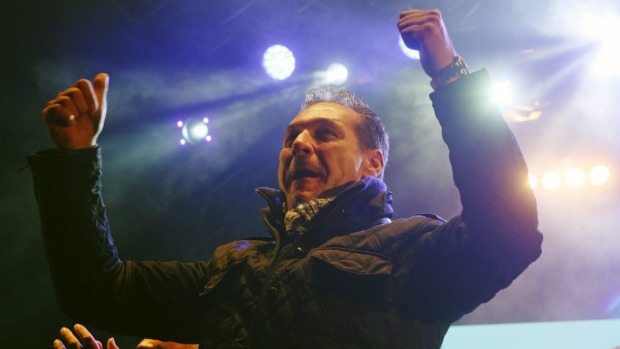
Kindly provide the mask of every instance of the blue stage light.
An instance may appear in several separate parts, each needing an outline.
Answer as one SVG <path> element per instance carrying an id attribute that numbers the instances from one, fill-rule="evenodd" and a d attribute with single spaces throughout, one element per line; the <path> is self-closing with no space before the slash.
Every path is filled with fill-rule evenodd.
<path id="1" fill-rule="evenodd" d="M 183 138 L 178 142 L 182 145 L 188 144 L 198 144 L 207 141 L 211 141 L 212 137 L 209 133 L 209 129 L 207 125 L 210 119 L 206 118 L 191 118 L 185 121 L 178 121 L 177 126 L 181 129 Z"/>
<path id="2" fill-rule="evenodd" d="M 279 80 L 284 80 L 291 76 L 295 68 L 295 58 L 292 52 L 287 47 L 280 45 L 273 45 L 266 50 L 263 56 L 263 66 L 267 74 L 274 79 Z"/>

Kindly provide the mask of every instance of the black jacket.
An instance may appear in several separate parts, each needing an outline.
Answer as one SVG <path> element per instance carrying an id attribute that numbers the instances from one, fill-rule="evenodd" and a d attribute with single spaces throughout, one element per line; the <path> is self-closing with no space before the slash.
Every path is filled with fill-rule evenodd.
<path id="1" fill-rule="evenodd" d="M 479 72 L 438 90 L 431 97 L 448 146 L 456 184 L 459 189 L 463 206 L 463 213 L 447 222 L 433 216 L 418 216 L 392 221 L 391 195 L 379 179 L 366 178 L 348 188 L 309 222 L 308 231 L 299 237 L 289 237 L 283 229 L 280 192 L 259 188 L 269 205 L 262 213 L 273 238 L 240 240 L 219 247 L 209 261 L 193 263 L 120 261 L 111 237 L 100 192 L 100 153 L 98 147 L 68 154 L 49 151 L 30 156 L 46 247 L 58 299 L 65 313 L 82 322 L 126 334 L 191 343 L 199 342 L 206 348 L 439 348 L 449 325 L 503 289 L 540 255 L 542 238 L 537 229 L 536 205 L 527 181 L 527 170 L 517 144 L 498 111 L 479 88 L 489 85 L 486 72 Z"/>

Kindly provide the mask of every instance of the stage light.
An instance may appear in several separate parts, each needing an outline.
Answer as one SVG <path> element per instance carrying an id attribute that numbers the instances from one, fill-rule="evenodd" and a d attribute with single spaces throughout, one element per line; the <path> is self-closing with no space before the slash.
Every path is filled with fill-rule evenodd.
<path id="1" fill-rule="evenodd" d="M 512 105 L 508 107 L 503 107 L 502 111 L 505 118 L 508 122 L 524 122 L 538 120 L 542 114 L 542 110 L 538 109 L 540 108 L 538 103 L 535 103 L 533 106 L 529 105 Z"/>
<path id="2" fill-rule="evenodd" d="M 496 103 L 501 107 L 512 106 L 513 104 L 513 93 L 512 84 L 510 80 L 506 80 L 501 83 L 494 85 L 493 90 L 493 97 Z"/>
<path id="3" fill-rule="evenodd" d="M 543 175 L 541 179 L 541 185 L 546 189 L 550 190 L 554 190 L 558 189 L 561 185 L 562 181 L 562 177 L 559 172 L 553 171 L 548 171 L 543 174 Z"/>
<path id="4" fill-rule="evenodd" d="M 567 170 L 564 177 L 566 185 L 571 188 L 578 188 L 584 185 L 586 178 L 585 172 L 580 168 L 572 168 L 568 170 Z"/>
<path id="5" fill-rule="evenodd" d="M 418 50 L 413 50 L 407 47 L 404 42 L 401 36 L 399 34 L 399 45 L 401 50 L 408 58 L 418 60 L 420 59 L 419 52 Z"/>
<path id="6" fill-rule="evenodd" d="M 329 66 L 325 73 L 325 79 L 327 84 L 340 85 L 347 81 L 348 75 L 348 69 L 342 64 L 338 63 L 334 63 Z"/>
<path id="7" fill-rule="evenodd" d="M 515 90 L 512 81 L 508 80 L 505 80 L 501 82 L 494 84 L 491 91 L 493 100 L 501 109 L 506 121 L 511 122 L 520 122 L 533 121 L 539 119 L 542 114 L 542 110 L 545 106 L 537 101 L 533 102 L 525 102 L 517 98 L 517 102 L 515 102 Z"/>
<path id="8" fill-rule="evenodd" d="M 591 183 L 598 186 L 601 186 L 607 183 L 610 177 L 610 173 L 609 169 L 605 166 L 602 165 L 598 165 L 591 169 L 589 173 L 589 178 Z"/>
<path id="9" fill-rule="evenodd" d="M 282 45 L 273 45 L 266 50 L 263 56 L 263 66 L 267 74 L 275 80 L 284 80 L 291 76 L 295 68 L 295 58 L 292 52 L 286 47 Z"/>
<path id="10" fill-rule="evenodd" d="M 347 81 L 348 77 L 348 69 L 343 64 L 337 63 L 333 63 L 325 70 L 315 71 L 314 76 L 315 80 L 314 84 L 325 85 L 340 85 Z"/>
<path id="11" fill-rule="evenodd" d="M 583 29 L 585 33 L 590 39 L 600 42 L 596 58 L 593 63 L 593 68 L 595 73 L 606 75 L 613 74 L 620 74 L 620 68 L 617 62 L 617 58 L 620 53 L 620 43 L 618 42 L 617 35 L 620 31 L 620 17 L 613 15 L 595 15 L 591 14 L 585 17 Z"/>
<path id="12" fill-rule="evenodd" d="M 528 183 L 531 188 L 534 189 L 537 187 L 538 181 L 536 176 L 535 175 L 530 173 L 528 176 Z"/>
<path id="13" fill-rule="evenodd" d="M 176 125 L 181 129 L 183 138 L 178 142 L 182 145 L 186 145 L 188 143 L 192 144 L 196 144 L 207 141 L 211 141 L 212 139 L 211 135 L 209 135 L 209 129 L 207 125 L 210 119 L 207 118 L 190 118 L 184 122 L 179 120 Z"/>

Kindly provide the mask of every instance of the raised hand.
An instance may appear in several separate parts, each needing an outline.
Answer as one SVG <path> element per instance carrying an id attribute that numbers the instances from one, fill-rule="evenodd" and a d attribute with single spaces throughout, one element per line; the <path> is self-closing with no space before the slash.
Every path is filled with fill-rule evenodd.
<path id="1" fill-rule="evenodd" d="M 135 347 L 138 349 L 198 349 L 198 344 L 184 344 L 173 342 L 163 342 L 158 340 L 148 339 L 144 339 Z"/>
<path id="2" fill-rule="evenodd" d="M 91 81 L 84 79 L 77 81 L 74 86 L 59 93 L 56 98 L 47 103 L 41 114 L 43 121 L 52 140 L 59 149 L 75 149 L 89 147 L 94 145 L 103 127 L 107 109 L 107 94 L 109 82 L 108 74 L 100 73 Z"/>
<path id="3" fill-rule="evenodd" d="M 411 49 L 418 50 L 420 54 L 420 62 L 426 74 L 432 77 L 438 71 L 452 63 L 456 54 L 449 36 L 444 24 L 439 10 L 407 10 L 400 13 L 400 17 L 398 23 L 398 27 L 405 45 Z"/>
<path id="4" fill-rule="evenodd" d="M 53 346 L 54 349 L 103 349 L 103 344 L 94 338 L 92 334 L 83 326 L 77 323 L 74 327 L 75 334 L 67 328 L 63 327 L 60 331 L 61 338 L 54 341 Z M 112 337 L 107 342 L 106 349 L 119 349 Z"/>

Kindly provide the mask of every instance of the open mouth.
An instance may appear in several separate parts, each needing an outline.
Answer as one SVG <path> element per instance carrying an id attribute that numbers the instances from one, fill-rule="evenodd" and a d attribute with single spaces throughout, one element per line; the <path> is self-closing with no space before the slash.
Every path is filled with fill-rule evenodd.
<path id="1" fill-rule="evenodd" d="M 291 182 L 298 179 L 307 178 L 318 177 L 322 176 L 320 174 L 315 172 L 308 169 L 295 169 L 297 170 L 293 171 L 291 175 L 289 175 L 289 182 Z"/>

